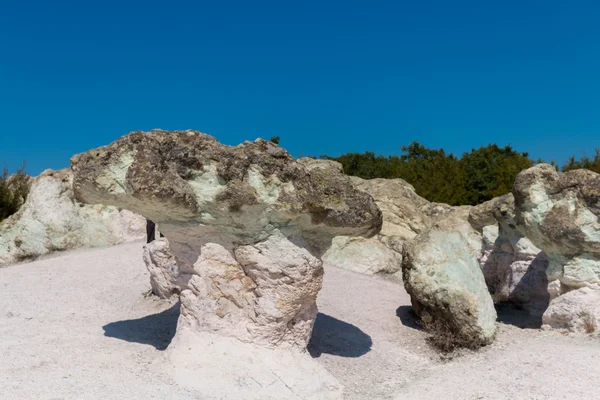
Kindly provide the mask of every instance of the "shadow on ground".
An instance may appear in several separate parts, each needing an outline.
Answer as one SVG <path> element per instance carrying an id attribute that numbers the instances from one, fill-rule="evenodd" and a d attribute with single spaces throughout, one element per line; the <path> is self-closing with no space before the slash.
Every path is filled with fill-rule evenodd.
<path id="1" fill-rule="evenodd" d="M 353 358 L 359 357 L 367 353 L 371 350 L 372 340 L 370 336 L 354 325 L 347 323 L 332 317 L 325 314 L 319 313 L 317 316 L 311 338 L 308 345 L 308 351 L 313 358 L 319 358 L 323 353 Z"/>
<path id="2" fill-rule="evenodd" d="M 103 326 L 105 336 L 119 339 L 131 342 L 146 344 L 153 346 L 158 350 L 164 350 L 167 348 L 175 334 L 177 322 L 179 315 L 179 304 L 175 304 L 173 307 L 160 313 L 151 315 L 137 319 L 113 322 Z"/>
<path id="3" fill-rule="evenodd" d="M 543 311 L 531 311 L 512 303 L 507 302 L 505 303 L 500 303 L 496 305 L 497 317 L 498 315 L 497 321 L 500 322 L 518 327 L 522 329 L 540 329 L 542 325 L 542 317 Z"/>
<path id="4" fill-rule="evenodd" d="M 396 315 L 401 321 L 404 326 L 418 330 L 423 330 L 419 322 L 419 318 L 410 305 L 404 305 L 399 307 L 396 311 Z"/>

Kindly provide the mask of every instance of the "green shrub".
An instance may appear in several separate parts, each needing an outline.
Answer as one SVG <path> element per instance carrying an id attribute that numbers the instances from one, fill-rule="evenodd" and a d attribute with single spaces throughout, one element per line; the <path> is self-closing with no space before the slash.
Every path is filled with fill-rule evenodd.
<path id="1" fill-rule="evenodd" d="M 600 174 L 600 149 L 595 149 L 595 155 L 591 158 L 584 154 L 580 160 L 578 160 L 573 156 L 564 164 L 562 168 L 563 172 L 576 169 L 587 169 Z"/>
<path id="2" fill-rule="evenodd" d="M 23 164 L 21 168 L 13 175 L 9 176 L 7 167 L 5 164 L 2 175 L 0 175 L 0 221 L 16 213 L 25 200 L 29 191 L 29 184 L 30 178 L 25 173 L 25 164 Z"/>
<path id="3" fill-rule="evenodd" d="M 411 145 L 401 147 L 403 154 L 399 156 L 388 156 L 376 155 L 372 152 L 344 154 L 338 157 L 321 156 L 321 158 L 334 160 L 341 163 L 346 174 L 360 177 L 364 179 L 383 178 L 401 178 L 413 185 L 416 193 L 430 201 L 455 205 L 475 205 L 507 193 L 511 190 L 516 176 L 521 170 L 531 167 L 534 163 L 526 153 L 516 152 L 511 146 L 499 147 L 495 143 L 472 150 L 459 158 L 441 149 L 430 149 L 414 141 Z"/>

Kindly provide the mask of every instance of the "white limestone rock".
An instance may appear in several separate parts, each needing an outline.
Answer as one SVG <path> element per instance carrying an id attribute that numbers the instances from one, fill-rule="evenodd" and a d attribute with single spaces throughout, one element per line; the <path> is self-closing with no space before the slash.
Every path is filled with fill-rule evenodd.
<path id="1" fill-rule="evenodd" d="M 544 326 L 556 329 L 564 329 L 572 332 L 587 333 L 597 333 L 600 320 L 600 286 L 596 285 L 589 286 L 572 290 L 552 300 L 548 308 L 543 315 L 542 319 Z"/>
<path id="2" fill-rule="evenodd" d="M 97 205 L 85 205 L 75 200 L 72 187 L 73 177 L 71 170 L 65 169 L 58 171 L 47 170 L 33 180 L 26 200 L 17 213 L 0 223 L 0 266 L 38 257 L 53 252 L 88 247 L 108 246 L 145 237 L 145 218 L 126 210 L 120 211 L 113 206 Z"/>
<path id="3" fill-rule="evenodd" d="M 143 258 L 150 275 L 150 280 L 153 293 L 161 298 L 169 298 L 173 295 L 179 295 L 182 287 L 186 285 L 185 277 L 181 275 L 176 261 L 169 248 L 168 240 L 165 238 L 159 238 L 144 246 Z"/>
<path id="4" fill-rule="evenodd" d="M 332 246 L 323 256 L 323 261 L 325 264 L 368 275 L 378 274 L 376 273 L 394 274 L 400 271 L 402 262 L 402 241 L 398 240 L 395 244 L 396 250 L 385 242 L 388 237 L 378 236 L 375 238 L 368 238 L 339 236 L 333 239 Z M 391 237 L 396 240 L 399 237 Z"/>
<path id="5" fill-rule="evenodd" d="M 598 317 L 598 287 L 600 280 L 600 174 L 583 169 L 560 173 L 552 166 L 547 164 L 540 164 L 519 173 L 516 178 L 513 190 L 518 227 L 532 243 L 546 253 L 549 261 L 546 273 L 549 281 L 548 292 L 551 301 L 543 316 L 543 322 L 548 327 L 567 329 L 577 331 L 595 331 L 588 326 Z"/>
<path id="6" fill-rule="evenodd" d="M 582 169 L 561 173 L 557 172 L 553 166 L 546 164 L 540 164 L 522 172 L 517 176 L 513 190 L 519 227 L 533 243 L 548 255 L 549 263 L 547 273 L 550 281 L 557 280 L 572 289 L 600 283 L 600 175 L 591 171 Z"/>
<path id="7" fill-rule="evenodd" d="M 469 217 L 472 226 L 482 232 L 483 248 L 479 258 L 479 262 L 482 269 L 490 292 L 495 303 L 509 301 L 520 304 L 528 309 L 532 314 L 541 315 L 548 305 L 549 297 L 547 289 L 548 281 L 546 274 L 548 263 L 547 255 L 534 245 L 519 229 L 514 207 L 514 199 L 512 193 L 494 199 L 472 208 Z"/>
<path id="8" fill-rule="evenodd" d="M 356 189 L 348 177 L 344 176 L 338 163 L 309 159 L 294 160 L 285 150 L 270 142 L 260 139 L 233 147 L 222 145 L 211 136 L 195 131 L 173 131 L 154 130 L 150 132 L 133 132 L 104 147 L 74 156 L 71 161 L 75 176 L 75 190 L 79 199 L 86 202 L 109 204 L 129 209 L 145 216 L 159 224 L 178 266 L 177 278 L 158 263 L 148 262 L 151 268 L 158 271 L 153 277 L 160 293 L 172 292 L 175 280 L 181 295 L 181 314 L 178 325 L 183 330 L 230 337 L 265 347 L 305 349 L 317 313 L 316 296 L 321 287 L 323 271 L 320 256 L 330 247 L 333 237 L 341 235 L 371 237 L 381 229 L 381 213 L 370 195 Z"/>
<path id="9" fill-rule="evenodd" d="M 404 244 L 412 240 L 420 233 L 426 231 L 439 222 L 459 209 L 443 204 L 432 203 L 417 195 L 412 185 L 401 179 L 376 179 L 366 180 L 356 177 L 351 177 L 352 181 L 357 188 L 371 195 L 382 212 L 383 220 L 382 228 L 379 234 L 372 238 L 353 238 L 341 236 L 334 239 L 330 248 L 323 256 L 323 262 L 329 265 L 369 275 L 380 273 L 401 276 L 402 253 Z"/>
<path id="10" fill-rule="evenodd" d="M 417 236 L 405 249 L 403 267 L 404 285 L 411 298 L 415 311 L 420 315 L 428 314 L 434 319 L 441 320 L 450 325 L 457 336 L 463 338 L 469 342 L 484 345 L 492 342 L 495 334 L 497 314 L 475 254 L 466 236 L 458 232 L 434 229 Z"/>

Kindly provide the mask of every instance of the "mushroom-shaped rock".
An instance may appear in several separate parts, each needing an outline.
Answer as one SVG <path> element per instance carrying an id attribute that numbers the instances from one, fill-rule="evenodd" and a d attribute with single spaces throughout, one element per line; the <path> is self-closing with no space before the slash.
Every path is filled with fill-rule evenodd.
<path id="1" fill-rule="evenodd" d="M 573 290 L 600 284 L 600 174 L 584 169 L 574 170 L 564 173 L 558 173 L 553 166 L 546 164 L 539 164 L 520 173 L 516 178 L 513 190 L 519 227 L 533 243 L 547 254 L 549 261 L 547 273 L 550 282 L 548 289 L 551 299 Z M 551 326 L 554 319 L 545 316 L 544 320 Z M 592 291 L 584 291 L 580 293 L 596 293 Z M 548 312 L 554 308 L 551 304 Z"/>
<path id="2" fill-rule="evenodd" d="M 261 139 L 232 147 L 221 144 L 214 138 L 201 132 L 153 130 L 149 132 L 133 132 L 108 145 L 73 157 L 70 163 L 75 174 L 74 188 L 78 198 L 86 203 L 102 203 L 132 210 L 156 222 L 167 239 L 178 266 L 176 281 L 181 285 L 181 314 L 179 325 L 198 331 L 206 331 L 270 347 L 306 347 L 317 312 L 315 301 L 322 284 L 323 267 L 319 256 L 330 246 L 332 238 L 339 235 L 371 237 L 381 229 L 381 213 L 370 195 L 356 189 L 337 163 L 310 159 L 296 160 L 279 146 Z"/>

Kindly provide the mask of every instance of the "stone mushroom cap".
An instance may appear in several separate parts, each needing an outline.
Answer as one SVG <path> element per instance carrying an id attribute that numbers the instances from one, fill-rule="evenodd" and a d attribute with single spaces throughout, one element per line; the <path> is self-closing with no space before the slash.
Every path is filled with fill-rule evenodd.
<path id="1" fill-rule="evenodd" d="M 600 253 L 600 224 L 598 220 L 600 216 L 600 174 L 584 169 L 574 170 L 564 173 L 557 172 L 555 168 L 548 164 L 540 164 L 519 173 L 516 178 L 513 190 L 517 214 L 520 226 L 535 245 L 547 252 L 568 255 L 575 255 L 585 253 Z"/>
<path id="2" fill-rule="evenodd" d="M 238 245 L 255 243 L 266 238 L 274 229 L 298 231 L 315 247 L 326 247 L 333 236 L 342 235 L 373 236 L 381 229 L 382 221 L 381 213 L 371 196 L 357 189 L 336 163 L 310 159 L 295 160 L 286 150 L 271 142 L 261 139 L 234 146 L 223 145 L 211 136 L 194 130 L 178 131 L 153 130 L 148 132 L 136 131 L 122 137 L 109 145 L 73 156 L 71 166 L 75 174 L 74 189 L 78 199 L 87 203 L 102 203 L 128 209 L 143 215 L 162 225 L 163 232 L 167 233 L 172 225 L 194 226 L 214 235 L 213 242 L 218 237 Z"/>

